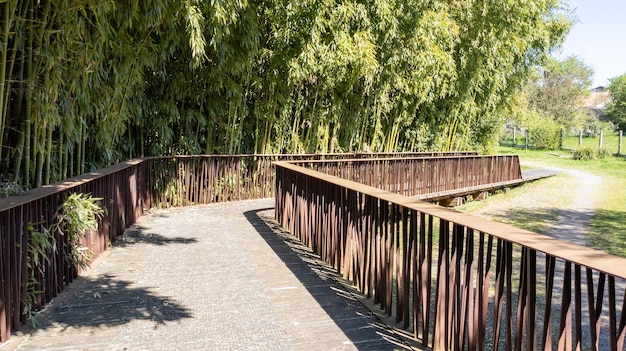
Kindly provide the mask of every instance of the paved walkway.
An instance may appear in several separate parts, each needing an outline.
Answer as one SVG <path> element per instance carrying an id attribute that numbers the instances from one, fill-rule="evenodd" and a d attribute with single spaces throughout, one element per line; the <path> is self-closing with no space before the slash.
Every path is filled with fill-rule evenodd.
<path id="1" fill-rule="evenodd" d="M 273 214 L 273 199 L 259 200 L 156 211 L 132 227 L 90 274 L 76 281 L 43 312 L 39 329 L 25 333 L 25 338 L 17 350 L 391 350 L 408 348 L 397 336 L 364 307 L 355 294 L 341 285 L 328 267 L 320 263 L 310 251 L 282 232 L 270 218 Z"/>

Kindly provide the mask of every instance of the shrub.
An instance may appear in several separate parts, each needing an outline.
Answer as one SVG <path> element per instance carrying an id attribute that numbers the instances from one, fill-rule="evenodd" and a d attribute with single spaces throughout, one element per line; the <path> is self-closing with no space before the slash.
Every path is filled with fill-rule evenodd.
<path id="1" fill-rule="evenodd" d="M 611 155 L 611 154 L 608 149 L 604 148 L 601 148 L 596 150 L 596 154 L 598 159 L 604 159 Z"/>
<path id="2" fill-rule="evenodd" d="M 598 149 L 591 147 L 587 146 L 585 147 L 581 147 L 573 151 L 573 158 L 577 160 L 586 160 L 603 159 L 609 156 L 609 151 L 604 148 Z"/>
<path id="3" fill-rule="evenodd" d="M 572 152 L 573 154 L 573 158 L 576 160 L 591 160 L 595 158 L 595 149 L 591 147 L 580 147 Z"/>
<path id="4" fill-rule="evenodd" d="M 538 149 L 542 149 L 553 150 L 559 149 L 561 142 L 561 137 L 560 126 L 555 122 L 551 120 L 544 119 L 529 130 L 530 135 L 529 140 L 530 145 Z"/>
<path id="5" fill-rule="evenodd" d="M 26 263 L 28 270 L 28 276 L 25 282 L 25 294 L 21 297 L 24 305 L 23 312 L 31 322 L 33 327 L 37 327 L 36 311 L 42 306 L 38 304 L 38 298 L 43 292 L 41 289 L 41 283 L 37 278 L 45 276 L 46 266 L 49 262 L 49 252 L 56 249 L 56 244 L 54 235 L 41 223 L 36 223 L 28 222 L 27 227 L 28 233 Z M 17 244 L 18 248 L 22 245 Z"/>
<path id="6" fill-rule="evenodd" d="M 77 265 L 81 268 L 88 267 L 92 255 L 89 248 L 80 246 L 80 239 L 85 235 L 88 230 L 97 230 L 99 221 L 105 213 L 106 209 L 98 204 L 101 198 L 95 198 L 88 194 L 82 194 L 72 193 L 60 207 L 57 216 L 57 222 L 54 228 L 62 235 L 66 236 L 66 245 L 65 258 L 68 263 Z"/>
<path id="7" fill-rule="evenodd" d="M 0 198 L 4 197 L 8 197 L 14 195 L 18 195 L 24 192 L 24 189 L 16 182 L 0 182 Z"/>

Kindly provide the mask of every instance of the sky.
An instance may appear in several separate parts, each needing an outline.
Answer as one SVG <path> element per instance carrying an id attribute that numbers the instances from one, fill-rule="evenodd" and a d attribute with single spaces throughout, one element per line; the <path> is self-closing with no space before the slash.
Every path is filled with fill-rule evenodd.
<path id="1" fill-rule="evenodd" d="M 555 57 L 564 58 L 571 55 L 575 55 L 594 70 L 593 87 L 609 85 L 609 79 L 626 73 L 626 0 L 569 0 L 569 4 L 578 20 L 574 25 L 567 36 L 562 49 Z"/>

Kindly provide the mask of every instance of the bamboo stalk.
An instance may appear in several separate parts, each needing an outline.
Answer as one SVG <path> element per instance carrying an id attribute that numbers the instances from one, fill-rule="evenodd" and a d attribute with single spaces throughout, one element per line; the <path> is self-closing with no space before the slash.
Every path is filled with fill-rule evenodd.
<path id="1" fill-rule="evenodd" d="M 80 149 L 81 151 L 79 154 L 78 173 L 81 174 L 85 173 L 85 159 L 86 151 L 87 129 L 87 124 L 83 123 L 81 129 L 82 127 L 81 137 L 79 141 L 80 145 Z"/>
<path id="2" fill-rule="evenodd" d="M 17 76 L 14 80 L 19 86 L 14 96 L 13 103 L 10 99 L 12 83 L 9 79 L 9 89 L 6 89 L 5 96 L 5 110 L 0 112 L 6 117 L 9 104 L 11 107 L 11 114 L 17 118 L 17 122 L 16 131 L 18 135 L 18 141 L 14 150 L 14 157 L 13 172 L 16 181 L 20 181 L 21 177 L 21 164 L 23 156 L 24 140 L 24 122 L 22 112 L 24 93 L 24 74 L 25 64 L 23 57 L 19 60 Z M 15 16 L 14 36 L 11 61 L 7 77 L 12 78 L 16 62 L 18 62 L 17 57 L 18 51 L 24 52 L 24 32 L 23 28 L 24 20 L 28 4 L 26 0 L 19 9 L 19 11 Z M 17 3 L 14 12 L 18 9 Z M 5 120 L 4 125 L 9 121 Z"/>
<path id="3" fill-rule="evenodd" d="M 52 128 L 47 116 L 43 116 L 41 108 L 38 106 L 36 113 L 42 123 L 34 123 L 35 127 L 39 130 L 34 134 L 38 141 L 37 146 L 34 150 L 34 159 L 36 159 L 36 187 L 40 187 L 44 182 L 44 178 L 43 171 L 45 160 L 49 158 L 50 153 L 53 152 L 51 148 L 46 147 L 49 132 Z M 35 29 L 37 23 L 38 29 L 36 41 L 33 45 L 39 56 L 43 41 L 44 34 L 48 23 L 48 16 L 50 12 L 51 4 L 49 0 L 44 0 L 41 5 L 42 11 L 40 17 L 37 18 L 37 22 L 33 17 L 33 23 L 30 25 Z M 39 76 L 40 71 L 41 73 L 43 64 L 41 59 L 39 59 L 34 70 L 36 72 L 32 79 Z M 34 80 L 33 82 L 33 90 L 34 88 Z"/>
<path id="4" fill-rule="evenodd" d="M 36 139 L 38 140 L 36 150 L 36 182 L 35 180 L 36 187 L 41 187 L 43 182 L 43 176 L 44 156 L 47 152 L 45 145 L 47 138 L 47 131 L 48 127 L 46 122 L 44 121 L 42 128 L 38 128 L 38 132 L 36 135 Z M 39 125 L 39 122 L 34 124 Z"/>
<path id="5" fill-rule="evenodd" d="M 3 158 L 2 156 L 4 147 L 4 139 L 5 123 L 7 119 L 6 113 L 9 100 L 7 95 L 5 98 L 5 91 L 9 92 L 10 80 L 6 79 L 7 68 L 8 46 L 9 36 L 12 19 L 10 8 L 12 2 L 8 2 L 0 3 L 2 9 L 0 11 L 3 15 L 0 21 L 1 27 L 2 49 L 0 53 L 0 163 Z"/>
<path id="6" fill-rule="evenodd" d="M 48 184 L 50 184 L 51 174 L 51 156 L 53 149 L 53 143 L 52 134 L 53 128 L 48 128 L 47 133 L 47 145 L 44 150 L 47 150 L 46 156 L 45 169 L 44 179 L 43 183 L 47 185 Z"/>
<path id="7" fill-rule="evenodd" d="M 34 83 L 33 68 L 33 48 L 34 30 L 33 26 L 34 16 L 34 9 L 30 1 L 27 1 L 27 23 L 31 25 L 27 26 L 28 29 L 28 39 L 25 44 L 26 54 L 25 72 L 26 74 L 26 101 L 24 115 L 25 130 L 24 139 L 25 144 L 24 153 L 24 170 L 23 185 L 27 188 L 29 188 L 31 184 L 30 168 L 31 158 L 31 123 L 32 103 Z"/>
<path id="8" fill-rule="evenodd" d="M 61 179 L 65 179 L 67 178 L 68 166 L 68 151 L 67 142 L 65 139 L 65 135 L 63 131 L 61 129 L 61 136 L 59 146 L 59 151 L 60 155 L 59 159 L 60 165 L 60 175 Z"/>
<path id="9" fill-rule="evenodd" d="M 81 173 L 81 166 L 80 164 L 84 150 L 83 149 L 83 144 L 84 146 L 83 140 L 84 136 L 83 135 L 84 130 L 83 126 L 87 122 L 80 116 L 80 121 L 78 137 L 76 141 L 77 150 L 75 157 L 72 161 L 75 162 L 74 170 L 70 176 L 74 176 Z"/>

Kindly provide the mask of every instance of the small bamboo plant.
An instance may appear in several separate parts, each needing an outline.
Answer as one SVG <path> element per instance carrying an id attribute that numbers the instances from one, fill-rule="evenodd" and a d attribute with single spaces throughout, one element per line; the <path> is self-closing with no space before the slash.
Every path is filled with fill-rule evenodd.
<path id="1" fill-rule="evenodd" d="M 92 259 L 92 251 L 87 247 L 81 246 L 80 240 L 88 230 L 98 230 L 98 222 L 106 211 L 98 203 L 102 198 L 95 198 L 88 194 L 80 194 L 72 193 L 59 208 L 56 217 L 56 222 L 48 229 L 41 223 L 27 223 L 27 229 L 29 233 L 27 261 L 26 262 L 29 273 L 28 279 L 25 283 L 24 308 L 23 312 L 31 322 L 33 327 L 37 327 L 36 314 L 38 296 L 44 292 L 38 289 L 40 285 L 37 277 L 44 274 L 44 265 L 49 259 L 50 250 L 56 250 L 55 231 L 66 237 L 65 244 L 64 256 L 67 263 L 82 268 L 88 267 Z"/>
<path id="2" fill-rule="evenodd" d="M 24 308 L 23 312 L 31 322 L 34 328 L 37 326 L 36 316 L 37 302 L 38 296 L 44 291 L 38 290 L 39 284 L 37 276 L 45 274 L 44 264 L 48 262 L 49 258 L 49 252 L 56 249 L 55 239 L 53 234 L 41 223 L 36 223 L 28 222 L 27 229 L 29 233 L 29 237 L 27 249 L 27 266 L 29 273 L 26 283 L 26 291 L 24 297 Z"/>
<path id="3" fill-rule="evenodd" d="M 105 213 L 105 208 L 101 207 L 98 202 L 103 198 L 95 198 L 88 194 L 82 194 L 72 193 L 60 207 L 57 216 L 57 221 L 54 226 L 57 231 L 66 238 L 65 242 L 67 246 L 65 252 L 65 260 L 70 264 L 74 264 L 82 269 L 88 267 L 92 259 L 92 251 L 87 247 L 81 246 L 80 239 L 85 235 L 88 230 L 97 230 L 99 221 Z"/>

